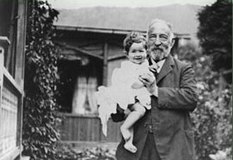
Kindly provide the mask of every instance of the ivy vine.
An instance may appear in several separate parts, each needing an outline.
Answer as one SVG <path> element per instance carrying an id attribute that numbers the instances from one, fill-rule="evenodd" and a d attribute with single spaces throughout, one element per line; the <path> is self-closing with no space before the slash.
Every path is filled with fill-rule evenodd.
<path id="1" fill-rule="evenodd" d="M 23 145 L 24 149 L 23 154 L 30 156 L 32 160 L 44 159 L 48 160 L 51 159 L 55 159 L 56 143 L 59 139 L 59 134 L 56 128 L 56 123 L 59 119 L 54 112 L 58 110 L 55 97 L 56 93 L 56 88 L 59 78 L 57 71 L 58 50 L 52 41 L 55 36 L 54 31 L 53 23 L 57 18 L 58 14 L 59 14 L 57 10 L 53 9 L 47 1 L 39 0 L 28 0 L 28 15 L 27 24 L 25 68 L 25 84 L 24 88 L 25 92 L 23 126 Z"/>

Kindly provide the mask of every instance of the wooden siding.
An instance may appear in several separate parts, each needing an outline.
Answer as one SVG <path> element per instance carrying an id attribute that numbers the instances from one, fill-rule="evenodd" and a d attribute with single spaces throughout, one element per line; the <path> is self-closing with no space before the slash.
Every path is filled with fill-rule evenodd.
<path id="1" fill-rule="evenodd" d="M 97 116 L 93 115 L 78 115 L 66 113 L 61 113 L 63 117 L 63 119 L 60 127 L 61 139 L 62 141 L 69 142 L 79 142 L 83 141 L 96 142 L 119 142 L 121 138 L 119 127 L 120 127 L 120 123 L 115 123 L 110 120 L 109 119 L 108 126 L 108 130 L 107 137 L 104 136 L 102 132 L 100 120 Z"/>
<path id="2" fill-rule="evenodd" d="M 21 136 L 22 128 L 21 130 L 22 120 L 22 111 L 21 113 L 22 107 L 22 101 L 23 91 L 22 87 L 17 84 L 15 80 L 12 76 L 6 69 L 3 65 L 3 62 L 0 66 L 0 83 L 0 136 L 0 160 L 12 160 L 15 158 L 20 156 L 21 148 Z M 0 55 L 1 62 L 4 58 L 4 51 L 3 49 Z"/>
<path id="3" fill-rule="evenodd" d="M 0 121 L 2 122 L 0 126 L 0 153 L 4 153 L 3 154 L 8 152 L 15 148 L 17 145 L 17 124 L 18 102 L 18 98 L 16 94 L 11 91 L 5 85 L 3 86 L 2 95 L 2 99 L 0 111 L 1 113 Z"/>

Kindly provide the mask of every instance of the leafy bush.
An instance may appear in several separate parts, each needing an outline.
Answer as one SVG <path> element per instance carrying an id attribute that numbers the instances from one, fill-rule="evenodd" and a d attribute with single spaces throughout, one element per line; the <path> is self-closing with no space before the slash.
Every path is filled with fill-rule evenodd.
<path id="1" fill-rule="evenodd" d="M 196 137 L 198 158 L 201 160 L 206 160 L 210 159 L 217 160 L 226 160 L 231 159 L 232 147 L 232 106 L 232 59 L 232 1 L 226 0 L 218 0 L 210 6 L 205 6 L 198 14 L 198 19 L 200 23 L 197 36 L 198 36 L 204 55 L 208 55 L 210 57 L 198 57 L 203 59 L 198 63 L 199 67 L 199 104 L 198 108 L 194 114 L 194 118 L 196 126 Z M 213 71 L 208 67 L 212 67 Z M 197 64 L 196 67 L 198 69 Z"/>
<path id="2" fill-rule="evenodd" d="M 194 121 L 195 127 L 195 137 L 197 157 L 198 160 L 211 160 L 209 155 L 216 154 L 220 151 L 227 152 L 228 154 L 225 160 L 230 158 L 232 139 L 231 140 L 232 133 L 232 129 L 231 120 L 232 112 L 231 103 L 232 99 L 231 84 L 227 84 L 223 78 L 220 73 L 212 71 L 211 66 L 212 61 L 210 57 L 201 54 L 201 49 L 195 44 L 191 42 L 183 46 L 178 49 L 178 55 L 180 59 L 185 60 L 189 62 L 193 65 L 196 74 L 198 93 L 198 105 L 197 109 L 193 112 L 192 117 Z"/>
<path id="3" fill-rule="evenodd" d="M 80 160 L 78 159 L 85 160 L 115 160 L 115 152 L 114 150 L 104 149 L 99 147 L 89 148 L 84 149 L 80 151 L 75 150 L 75 148 L 70 146 L 71 145 L 59 145 L 58 148 L 57 152 L 56 157 L 57 160 Z"/>
<path id="4" fill-rule="evenodd" d="M 47 160 L 54 159 L 56 149 L 55 145 L 59 137 L 59 135 L 56 129 L 55 125 L 58 118 L 54 113 L 57 109 L 55 98 L 56 90 L 56 85 L 58 80 L 57 71 L 57 50 L 52 41 L 54 36 L 53 29 L 53 22 L 59 13 L 57 11 L 51 8 L 47 1 L 37 0 L 28 0 L 28 13 L 29 15 L 27 23 L 26 48 L 25 83 L 24 117 L 23 118 L 23 148 L 24 146 L 23 154 L 29 156 L 34 160 L 45 159 Z"/>

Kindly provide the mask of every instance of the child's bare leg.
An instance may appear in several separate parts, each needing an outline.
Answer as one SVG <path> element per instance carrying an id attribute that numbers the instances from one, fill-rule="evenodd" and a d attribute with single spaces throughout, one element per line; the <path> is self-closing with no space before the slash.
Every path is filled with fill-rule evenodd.
<path id="1" fill-rule="evenodd" d="M 129 130 L 130 134 L 130 137 L 128 141 L 125 141 L 124 148 L 129 151 L 133 153 L 134 153 L 138 150 L 137 149 L 133 144 L 133 133 L 134 135 L 133 131 L 134 133 L 133 128 L 132 126 Z"/>
<path id="2" fill-rule="evenodd" d="M 136 122 L 143 116 L 144 116 L 146 110 L 145 109 L 140 103 L 135 103 L 132 107 L 132 111 L 129 113 L 127 117 L 123 123 L 121 127 L 121 130 L 123 138 L 127 141 L 130 137 L 130 133 L 129 130 L 135 123 Z"/>
<path id="3" fill-rule="evenodd" d="M 133 130 L 133 126 L 137 120 L 138 120 L 144 115 L 146 110 L 145 109 L 140 103 L 135 103 L 132 107 L 132 112 L 130 113 L 129 114 L 126 119 L 122 125 L 120 129 L 121 129 L 121 132 L 124 139 L 126 143 L 129 143 L 125 146 L 129 146 L 130 143 L 132 144 L 130 146 L 133 146 L 132 141 L 133 141 L 132 136 L 132 134 L 133 132 L 129 130 Z M 136 153 L 135 149 L 129 150 L 130 151 L 134 153 L 135 151 Z M 136 148 L 135 145 L 134 147 Z M 127 147 L 126 149 L 128 149 Z"/>

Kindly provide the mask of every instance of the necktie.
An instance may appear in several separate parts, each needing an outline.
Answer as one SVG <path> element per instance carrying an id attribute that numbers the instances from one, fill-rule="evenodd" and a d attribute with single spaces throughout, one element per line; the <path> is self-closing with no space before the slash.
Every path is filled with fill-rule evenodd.
<path id="1" fill-rule="evenodd" d="M 159 66 L 156 62 L 152 62 L 151 64 L 150 62 L 150 70 L 154 75 L 157 80 L 157 78 Z"/>

